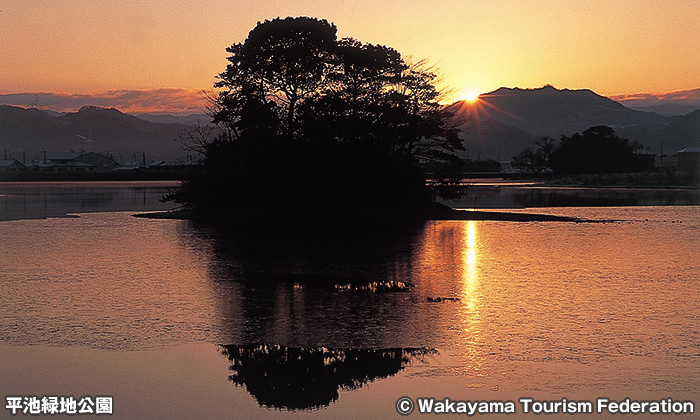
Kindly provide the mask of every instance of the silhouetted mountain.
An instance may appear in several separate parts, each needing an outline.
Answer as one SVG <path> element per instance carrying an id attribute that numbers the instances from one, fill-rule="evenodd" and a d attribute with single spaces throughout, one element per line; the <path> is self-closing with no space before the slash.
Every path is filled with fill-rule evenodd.
<path id="1" fill-rule="evenodd" d="M 632 110 L 619 103 L 599 95 L 589 90 L 559 90 L 548 85 L 542 88 L 529 90 L 502 88 L 480 97 L 485 112 L 493 118 L 539 136 L 546 135 L 557 137 L 562 134 L 567 135 L 585 130 L 592 126 L 605 125 L 617 130 L 637 125 L 662 124 L 666 122 L 666 118 L 650 113 Z"/>
<path id="2" fill-rule="evenodd" d="M 597 125 L 611 126 L 618 135 L 643 144 L 655 153 L 659 153 L 663 144 L 664 154 L 671 155 L 684 147 L 700 144 L 700 110 L 674 117 L 630 109 L 619 103 L 588 90 L 561 90 L 546 86 L 536 89 L 501 88 L 493 92 L 481 95 L 475 103 L 458 102 L 449 106 L 455 114 L 455 123 L 460 127 L 467 151 L 462 153 L 464 158 L 507 160 L 529 146 L 540 136 L 549 136 L 557 139 L 562 135 L 569 135 Z M 208 122 L 208 117 L 201 115 L 178 116 L 162 115 L 143 115 L 138 117 L 125 114 L 113 108 L 84 107 L 74 113 L 59 113 L 28 108 L 0 105 L 0 157 L 40 159 L 45 150 L 49 155 L 72 150 L 110 154 L 118 161 L 141 160 L 145 151 L 148 160 L 157 159 L 174 160 L 186 154 L 177 140 L 185 125 L 200 121 Z"/>
<path id="3" fill-rule="evenodd" d="M 61 114 L 10 106 L 0 106 L 0 148 L 7 150 L 8 155 L 21 160 L 23 153 L 27 160 L 41 158 L 45 150 L 49 155 L 72 150 L 77 151 L 95 152 L 112 155 L 116 160 L 130 161 L 135 157 L 140 160 L 144 152 L 148 160 L 155 159 L 173 160 L 185 154 L 177 141 L 178 135 L 186 126 L 182 124 L 167 124 L 150 122 L 122 113 L 114 108 L 83 107 L 78 112 Z"/>
<path id="4" fill-rule="evenodd" d="M 632 109 L 638 110 L 655 112 L 661 115 L 670 116 L 680 116 L 688 114 L 700 108 L 700 89 L 692 89 L 656 94 L 641 93 L 630 95 L 617 95 L 611 98 Z"/>
<path id="5" fill-rule="evenodd" d="M 174 124 L 197 125 L 195 124 L 206 125 L 211 122 L 211 117 L 206 114 L 170 115 L 172 114 L 131 114 L 140 119 L 156 123 Z"/>
<path id="6" fill-rule="evenodd" d="M 474 120 L 462 125 L 460 136 L 464 141 L 466 152 L 457 152 L 460 157 L 471 160 L 493 159 L 498 160 L 508 160 L 518 152 L 534 142 L 538 137 L 516 127 L 512 126 L 491 118 L 480 120 Z"/>
<path id="7" fill-rule="evenodd" d="M 679 150 L 692 146 L 700 146 L 700 109 L 685 115 L 672 118 L 670 122 L 664 129 L 658 139 L 659 143 L 663 138 L 663 149 L 665 154 L 672 155 Z"/>
<path id="8" fill-rule="evenodd" d="M 533 140 L 542 136 L 547 136 L 557 139 L 562 135 L 571 135 L 576 132 L 581 132 L 593 126 L 605 125 L 614 129 L 617 135 L 639 142 L 654 152 L 660 152 L 661 137 L 666 135 L 667 129 L 673 118 L 650 112 L 637 111 L 588 90 L 560 90 L 550 86 L 535 89 L 501 88 L 493 92 L 481 95 L 477 101 L 471 103 L 463 101 L 451 105 L 451 109 L 455 114 L 455 122 L 460 128 L 470 155 L 496 159 L 508 159 L 522 150 L 530 146 Z M 679 138 L 689 138 L 691 133 L 680 132 L 673 134 Z M 678 142 L 665 139 L 670 145 Z"/>
<path id="9" fill-rule="evenodd" d="M 647 112 L 654 112 L 660 115 L 665 116 L 680 116 L 685 115 L 694 111 L 695 110 L 700 109 L 700 105 L 692 105 L 676 103 L 662 103 L 664 104 L 648 105 L 641 106 L 637 105 L 633 106 L 628 106 L 632 109 Z"/>

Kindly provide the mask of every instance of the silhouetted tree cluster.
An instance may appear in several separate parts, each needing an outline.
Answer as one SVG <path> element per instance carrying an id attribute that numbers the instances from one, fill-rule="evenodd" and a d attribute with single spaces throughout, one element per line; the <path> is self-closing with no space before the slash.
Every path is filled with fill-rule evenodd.
<path id="1" fill-rule="evenodd" d="M 512 165 L 517 168 L 531 173 L 540 174 L 550 168 L 550 157 L 556 146 L 554 139 L 547 137 L 543 137 L 536 141 L 534 147 L 527 148 L 514 157 L 512 161 Z"/>
<path id="2" fill-rule="evenodd" d="M 395 375 L 414 359 L 435 353 L 435 349 L 419 348 L 364 349 L 304 348 L 262 344 L 260 345 L 233 345 L 221 346 L 222 353 L 230 360 L 232 373 L 228 379 L 238 386 L 245 386 L 261 406 L 292 410 L 317 408 L 328 405 L 339 398 L 338 390 L 355 390 L 370 382 Z"/>
<path id="3" fill-rule="evenodd" d="M 411 65 L 395 50 L 385 46 L 363 43 L 351 38 L 337 39 L 335 25 L 323 20 L 301 17 L 266 21 L 257 25 L 243 42 L 227 47 L 229 64 L 214 86 L 221 89 L 212 107 L 213 121 L 227 130 L 203 146 L 203 170 L 169 198 L 201 211 L 249 211 L 283 205 L 288 209 L 303 210 L 310 207 L 391 208 L 424 205 L 432 200 L 418 162 L 458 160 L 451 152 L 463 148 L 455 129 L 447 125 L 449 115 L 439 103 L 440 93 L 435 86 L 438 77 L 422 62 Z"/>
<path id="4" fill-rule="evenodd" d="M 637 142 L 630 143 L 627 139 L 617 136 L 612 128 L 605 126 L 596 126 L 585 130 L 582 134 L 576 133 L 570 137 L 562 136 L 559 146 L 550 154 L 550 162 L 553 172 L 563 174 L 596 173 L 637 172 L 653 169 L 653 160 L 650 164 L 643 156 L 638 154 L 644 148 Z"/>
<path id="5" fill-rule="evenodd" d="M 538 174 L 549 168 L 555 173 L 562 174 L 625 173 L 650 171 L 654 169 L 654 161 L 646 155 L 638 153 L 645 149 L 639 143 L 617 136 L 612 128 L 605 126 L 596 126 L 585 130 L 582 134 L 576 133 L 571 136 L 562 136 L 557 146 L 551 138 L 542 138 L 535 143 L 536 148 L 528 148 L 512 159 L 513 165 L 521 169 Z"/>

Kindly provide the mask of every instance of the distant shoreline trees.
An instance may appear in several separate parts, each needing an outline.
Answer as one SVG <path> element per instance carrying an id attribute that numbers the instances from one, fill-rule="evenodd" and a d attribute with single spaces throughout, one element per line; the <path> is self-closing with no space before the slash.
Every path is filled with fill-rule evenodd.
<path id="1" fill-rule="evenodd" d="M 227 47 L 229 64 L 214 86 L 220 89 L 212 108 L 213 122 L 225 129 L 216 138 L 200 143 L 203 154 L 202 170 L 167 198 L 201 212 L 263 211 L 282 206 L 288 211 L 304 211 L 312 208 L 371 209 L 390 209 L 425 206 L 433 201 L 418 162 L 459 160 L 452 152 L 464 149 L 457 130 L 448 125 L 450 115 L 439 102 L 440 93 L 436 87 L 437 75 L 422 62 L 411 64 L 404 60 L 399 52 L 389 47 L 364 43 L 351 38 L 337 39 L 337 27 L 325 20 L 300 17 L 269 20 L 258 24 L 243 42 Z"/>
<path id="2" fill-rule="evenodd" d="M 512 164 L 517 168 L 536 174 L 540 174 L 550 168 L 553 173 L 562 175 L 641 172 L 654 170 L 654 161 L 645 155 L 640 153 L 644 148 L 640 144 L 615 135 L 614 130 L 607 126 L 594 126 L 580 133 L 575 133 L 570 136 L 562 136 L 557 145 L 553 139 L 545 137 L 535 142 L 535 147 L 528 148 L 513 158 Z"/>

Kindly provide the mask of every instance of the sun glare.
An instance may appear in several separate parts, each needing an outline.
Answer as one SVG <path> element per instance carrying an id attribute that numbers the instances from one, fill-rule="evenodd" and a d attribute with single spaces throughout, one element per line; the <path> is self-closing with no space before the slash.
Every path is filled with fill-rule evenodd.
<path id="1" fill-rule="evenodd" d="M 476 92 L 470 91 L 462 94 L 461 99 L 466 101 L 469 102 L 473 102 L 477 100 L 479 96 Z"/>

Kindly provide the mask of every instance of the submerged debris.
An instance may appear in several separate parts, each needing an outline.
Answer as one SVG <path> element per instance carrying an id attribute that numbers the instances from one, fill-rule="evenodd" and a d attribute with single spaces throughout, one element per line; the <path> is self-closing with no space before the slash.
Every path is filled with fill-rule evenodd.
<path id="1" fill-rule="evenodd" d="M 459 298 L 449 297 L 430 297 L 430 295 L 427 299 L 428 302 L 456 302 L 461 300 Z"/>
<path id="2" fill-rule="evenodd" d="M 357 283 L 339 283 L 335 284 L 335 289 L 342 291 L 355 291 L 382 292 L 398 292 L 409 291 L 414 285 L 408 282 L 394 281 L 379 281 L 381 282 Z"/>

